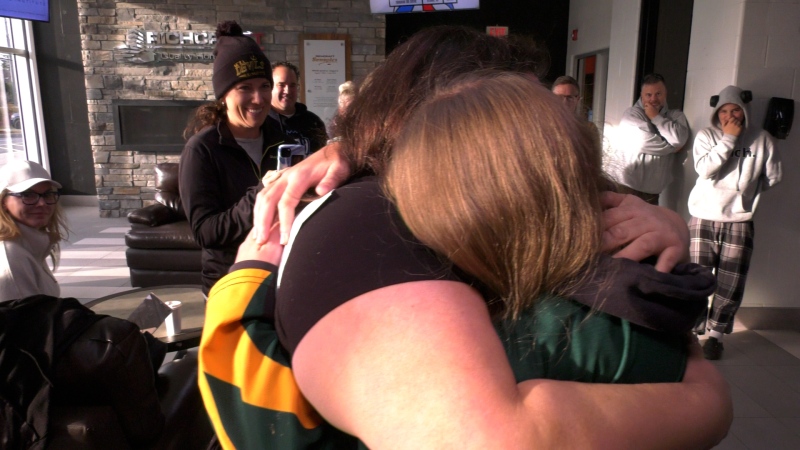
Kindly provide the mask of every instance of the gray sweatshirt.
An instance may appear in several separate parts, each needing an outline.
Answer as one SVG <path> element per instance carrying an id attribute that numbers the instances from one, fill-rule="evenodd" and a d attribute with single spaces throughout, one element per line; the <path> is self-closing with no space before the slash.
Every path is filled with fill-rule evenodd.
<path id="1" fill-rule="evenodd" d="M 777 184 L 783 178 L 780 158 L 772 140 L 768 133 L 751 124 L 748 108 L 740 98 L 742 90 L 734 86 L 728 86 L 720 92 L 720 97 L 711 117 L 712 126 L 699 132 L 695 139 L 693 151 L 695 169 L 699 176 L 689 196 L 688 207 L 691 215 L 701 219 L 723 222 L 739 222 L 751 220 L 757 206 L 761 192 Z M 743 109 L 745 116 L 744 127 L 739 137 L 723 133 L 717 114 L 718 110 L 723 106 L 731 103 L 738 105 Z"/>
<path id="2" fill-rule="evenodd" d="M 646 115 L 640 98 L 635 105 L 625 111 L 615 134 L 614 151 L 606 162 L 605 170 L 610 177 L 619 183 L 639 191 L 652 194 L 660 194 L 673 179 L 673 161 L 676 153 L 684 146 L 689 136 L 688 122 L 682 111 L 675 109 L 669 110 L 666 102 L 657 116 L 651 120 Z"/>

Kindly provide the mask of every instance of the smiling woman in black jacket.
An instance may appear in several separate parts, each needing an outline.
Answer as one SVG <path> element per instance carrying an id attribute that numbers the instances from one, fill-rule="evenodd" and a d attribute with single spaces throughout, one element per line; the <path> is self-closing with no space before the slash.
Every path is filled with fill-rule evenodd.
<path id="1" fill-rule="evenodd" d="M 200 107 L 184 133 L 188 141 L 181 155 L 180 174 L 180 190 L 182 202 L 196 241 L 202 248 L 202 271 L 203 289 L 206 294 L 213 284 L 225 274 L 234 260 L 237 248 L 252 227 L 252 212 L 256 194 L 262 188 L 261 179 L 267 170 L 277 168 L 277 145 L 295 141 L 265 123 L 270 107 L 272 80 L 270 63 L 255 41 L 243 35 L 241 27 L 233 21 L 219 23 L 212 81 L 216 101 Z"/>

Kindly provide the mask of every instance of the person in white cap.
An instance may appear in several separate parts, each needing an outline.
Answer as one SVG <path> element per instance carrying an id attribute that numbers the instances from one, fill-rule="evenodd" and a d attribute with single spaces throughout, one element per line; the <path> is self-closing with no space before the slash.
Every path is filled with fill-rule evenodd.
<path id="1" fill-rule="evenodd" d="M 58 266 L 60 252 L 60 242 L 66 238 L 68 231 L 62 210 L 58 205 L 60 184 L 52 179 L 48 171 L 36 162 L 17 160 L 4 165 L 0 171 L 0 244 L 0 301 L 19 299 L 38 294 L 44 294 L 56 297 L 60 296 L 60 288 L 52 271 Z M 52 270 L 46 260 L 49 255 L 53 264 Z"/>

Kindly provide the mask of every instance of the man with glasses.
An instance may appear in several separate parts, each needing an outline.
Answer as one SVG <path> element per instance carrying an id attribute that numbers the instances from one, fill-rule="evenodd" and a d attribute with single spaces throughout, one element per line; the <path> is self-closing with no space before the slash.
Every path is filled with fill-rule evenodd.
<path id="1" fill-rule="evenodd" d="M 619 185 L 619 192 L 636 195 L 652 204 L 658 205 L 659 195 L 673 179 L 673 166 L 676 153 L 682 149 L 689 136 L 688 122 L 682 111 L 668 108 L 666 99 L 667 91 L 663 76 L 654 73 L 644 77 L 641 86 L 640 97 L 636 104 L 625 111 L 616 132 L 615 146 L 617 150 L 606 166 L 606 171 Z"/>
<path id="2" fill-rule="evenodd" d="M 586 127 L 590 129 L 599 140 L 600 136 L 596 126 L 593 122 L 587 120 L 583 113 L 581 102 L 580 89 L 579 85 L 576 79 L 568 75 L 564 75 L 557 78 L 551 86 L 551 91 L 561 99 L 563 103 L 569 110 L 574 112 L 582 121 L 585 121 Z"/>
<path id="3" fill-rule="evenodd" d="M 24 298 L 38 293 L 58 297 L 60 293 L 60 289 L 53 273 L 58 263 L 60 252 L 60 242 L 66 238 L 67 233 L 63 214 L 58 204 L 60 183 L 52 180 L 48 171 L 36 162 L 15 160 L 0 168 L 0 273 L 0 301 Z M 52 262 L 52 269 L 46 260 L 49 256 Z"/>
<path id="4" fill-rule="evenodd" d="M 579 102 L 580 98 L 580 91 L 578 82 L 573 77 L 566 75 L 557 78 L 551 87 L 551 91 L 559 97 L 560 97 L 569 110 L 573 111 L 580 116 Z"/>

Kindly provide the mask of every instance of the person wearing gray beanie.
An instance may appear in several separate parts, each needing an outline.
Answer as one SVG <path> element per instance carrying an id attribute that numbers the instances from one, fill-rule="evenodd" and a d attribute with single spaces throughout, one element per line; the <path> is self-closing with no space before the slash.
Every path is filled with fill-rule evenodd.
<path id="1" fill-rule="evenodd" d="M 694 165 L 699 177 L 689 196 L 688 207 L 692 217 L 689 222 L 690 238 L 690 255 L 692 262 L 714 270 L 717 280 L 717 287 L 709 310 L 700 319 L 695 331 L 699 334 L 710 333 L 703 346 L 704 354 L 708 360 L 719 360 L 723 351 L 722 336 L 732 332 L 735 315 L 742 301 L 753 247 L 754 233 L 753 217 L 762 192 L 782 181 L 782 168 L 778 152 L 768 133 L 751 123 L 748 104 L 752 98 L 752 93 L 735 86 L 727 86 L 717 95 L 711 97 L 711 126 L 700 131 L 696 136 L 693 149 Z"/>
<path id="2" fill-rule="evenodd" d="M 277 168 L 277 152 L 279 144 L 295 144 L 294 140 L 266 121 L 270 108 L 273 83 L 270 62 L 257 43 L 245 34 L 240 25 L 232 20 L 218 24 L 212 80 L 215 101 L 199 107 L 184 132 L 187 142 L 182 152 L 179 169 L 179 184 L 182 203 L 196 241 L 202 247 L 202 275 L 203 289 L 206 294 L 215 282 L 225 274 L 234 261 L 237 249 L 252 227 L 252 213 L 256 195 L 263 186 L 260 181 L 266 172 Z"/>

